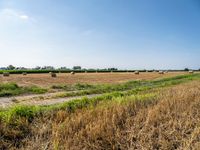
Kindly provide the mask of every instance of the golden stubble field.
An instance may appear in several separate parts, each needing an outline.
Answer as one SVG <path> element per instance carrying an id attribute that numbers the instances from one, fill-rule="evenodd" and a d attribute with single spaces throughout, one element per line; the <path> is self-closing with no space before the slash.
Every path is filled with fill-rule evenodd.
<path id="1" fill-rule="evenodd" d="M 30 86 L 34 85 L 43 87 L 47 87 L 58 84 L 66 84 L 85 83 L 91 84 L 110 83 L 117 83 L 124 82 L 132 80 L 148 80 L 157 79 L 165 77 L 171 77 L 184 74 L 189 74 L 186 72 L 171 72 L 164 74 L 160 74 L 157 72 L 144 72 L 137 75 L 133 73 L 77 73 L 74 75 L 69 74 L 71 73 L 58 73 L 56 78 L 52 78 L 49 74 L 28 74 L 24 76 L 20 74 L 16 75 L 17 74 L 12 74 L 8 77 L 4 77 L 0 74 L 0 83 L 13 82 L 19 84 L 17 85 L 26 86 Z"/>

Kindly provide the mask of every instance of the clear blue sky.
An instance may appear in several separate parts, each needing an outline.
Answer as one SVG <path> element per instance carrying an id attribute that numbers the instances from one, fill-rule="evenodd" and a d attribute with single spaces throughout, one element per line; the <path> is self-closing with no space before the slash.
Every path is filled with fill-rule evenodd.
<path id="1" fill-rule="evenodd" d="M 195 69 L 200 68 L 200 1 L 198 0 L 0 0 L 0 66 L 6 66 L 10 64 L 17 66 L 33 67 L 38 66 L 51 65 L 56 67 L 63 66 L 71 67 L 75 65 L 80 65 L 87 68 L 94 68 L 117 67 L 123 69 L 181 69 L 187 67 Z"/>

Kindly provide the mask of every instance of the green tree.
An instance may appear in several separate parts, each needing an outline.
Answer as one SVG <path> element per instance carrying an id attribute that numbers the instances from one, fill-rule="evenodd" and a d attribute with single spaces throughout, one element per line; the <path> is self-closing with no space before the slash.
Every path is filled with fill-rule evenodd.
<path id="1" fill-rule="evenodd" d="M 81 66 L 75 66 L 74 65 L 73 70 L 81 70 Z"/>
<path id="2" fill-rule="evenodd" d="M 185 68 L 184 71 L 189 71 L 189 68 Z"/>
<path id="3" fill-rule="evenodd" d="M 14 70 L 16 68 L 12 65 L 10 65 L 6 68 L 9 70 Z"/>

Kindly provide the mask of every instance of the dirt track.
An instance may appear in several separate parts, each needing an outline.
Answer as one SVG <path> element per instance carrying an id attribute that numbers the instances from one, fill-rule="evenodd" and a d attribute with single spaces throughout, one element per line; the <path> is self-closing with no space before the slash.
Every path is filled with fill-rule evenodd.
<path id="1" fill-rule="evenodd" d="M 131 80 L 148 80 L 166 77 L 170 77 L 187 73 L 181 72 L 171 72 L 163 75 L 156 73 L 141 73 L 138 75 L 133 74 L 135 73 L 78 73 L 74 75 L 72 75 L 68 73 L 63 73 L 57 74 L 57 78 L 54 78 L 50 77 L 50 74 L 28 74 L 27 76 L 19 75 L 10 75 L 10 77 L 4 77 L 0 74 L 0 83 L 13 82 L 23 86 L 38 85 L 36 86 L 47 87 L 57 84 L 66 84 L 85 83 L 95 84 L 100 83 L 116 83 L 123 82 Z"/>
<path id="2" fill-rule="evenodd" d="M 49 93 L 37 95 L 27 95 L 23 96 L 5 97 L 1 97 L 0 100 L 0 108 L 6 108 L 17 104 L 32 105 L 48 105 L 57 104 L 73 100 L 78 99 L 80 99 L 84 97 L 93 98 L 91 97 L 96 97 L 103 94 L 95 94 L 79 96 L 67 97 L 59 98 L 53 98 L 53 96 L 54 96 L 61 93 L 67 93 L 65 92 L 59 92 L 55 93 Z M 42 96 L 42 100 L 41 98 Z"/>

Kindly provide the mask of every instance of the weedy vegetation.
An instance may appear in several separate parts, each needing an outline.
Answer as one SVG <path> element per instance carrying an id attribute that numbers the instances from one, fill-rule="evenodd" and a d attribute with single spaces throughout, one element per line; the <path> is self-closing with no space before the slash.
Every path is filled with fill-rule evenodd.
<path id="1" fill-rule="evenodd" d="M 14 83 L 4 83 L 0 84 L 0 97 L 14 96 L 24 94 L 39 94 L 46 93 L 47 91 L 47 89 L 41 88 L 36 86 L 28 87 L 21 87 Z"/>

